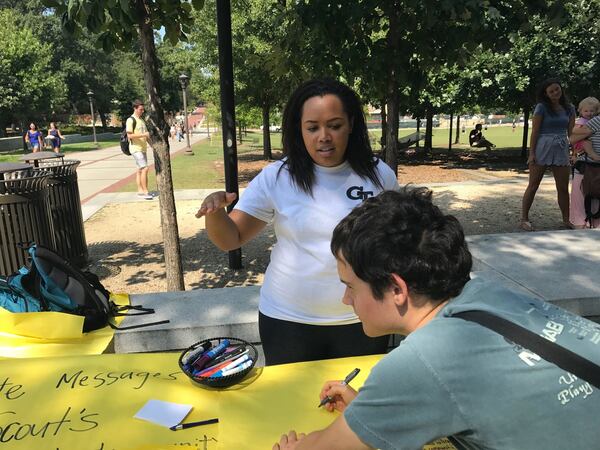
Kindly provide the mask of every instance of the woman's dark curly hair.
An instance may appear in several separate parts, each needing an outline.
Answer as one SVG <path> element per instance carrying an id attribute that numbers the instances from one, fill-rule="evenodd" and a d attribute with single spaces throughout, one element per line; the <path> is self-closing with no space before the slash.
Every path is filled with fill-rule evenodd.
<path id="1" fill-rule="evenodd" d="M 306 148 L 302 137 L 301 120 L 304 103 L 309 99 L 316 96 L 322 97 L 329 94 L 336 95 L 341 101 L 345 112 L 351 125 L 351 130 L 345 155 L 346 159 L 352 168 L 360 177 L 371 180 L 377 187 L 384 188 L 377 174 L 375 167 L 380 161 L 374 157 L 368 136 L 367 128 L 361 103 L 355 92 L 344 84 L 332 79 L 316 79 L 305 82 L 296 89 L 287 102 L 283 115 L 282 134 L 283 152 L 286 157 L 280 170 L 286 166 L 294 183 L 305 192 L 312 195 L 312 188 L 315 179 L 314 166 L 315 165 Z"/>
<path id="2" fill-rule="evenodd" d="M 454 216 L 445 215 L 431 201 L 432 192 L 425 188 L 410 189 L 405 188 L 401 191 L 387 191 L 366 200 L 341 221 L 334 230 L 330 249 L 338 259 L 341 255 L 359 278 L 369 284 L 376 299 L 382 299 L 386 290 L 392 286 L 391 274 L 395 273 L 405 281 L 411 291 L 430 300 L 441 301 L 457 296 L 470 278 L 472 260 L 461 225 Z"/>
<path id="3" fill-rule="evenodd" d="M 554 84 L 558 84 L 561 88 L 562 93 L 559 102 L 564 109 L 568 114 L 573 107 L 573 106 L 565 92 L 565 90 L 558 78 L 548 78 L 540 83 L 537 90 L 536 95 L 536 99 L 538 103 L 543 103 L 550 114 L 555 115 L 556 113 L 553 108 L 552 103 L 547 95 L 546 90 L 550 85 Z"/>

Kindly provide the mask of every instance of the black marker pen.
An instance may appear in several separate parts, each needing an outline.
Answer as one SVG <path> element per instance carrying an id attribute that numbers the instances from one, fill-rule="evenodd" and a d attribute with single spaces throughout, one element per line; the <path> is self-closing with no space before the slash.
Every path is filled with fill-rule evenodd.
<path id="1" fill-rule="evenodd" d="M 348 385 L 357 375 L 360 371 L 360 369 L 359 368 L 355 368 L 352 372 L 349 373 L 346 377 L 341 383 L 342 386 Z M 318 407 L 321 407 L 328 403 L 333 401 L 333 397 L 329 396 L 325 396 L 321 401 Z"/>

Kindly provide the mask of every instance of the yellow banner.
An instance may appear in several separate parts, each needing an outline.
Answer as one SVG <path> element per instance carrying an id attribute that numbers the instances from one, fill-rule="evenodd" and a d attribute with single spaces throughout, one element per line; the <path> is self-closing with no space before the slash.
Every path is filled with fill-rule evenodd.
<path id="1" fill-rule="evenodd" d="M 114 335 L 114 330 L 109 326 L 87 333 L 82 333 L 83 323 L 83 317 L 71 314 L 54 312 L 12 313 L 0 307 L 0 358 L 23 358 L 56 356 L 100 354 L 106 349 Z M 111 300 L 119 305 L 129 305 L 129 296 L 125 294 L 111 294 Z M 117 324 L 121 322 L 122 316 L 115 319 Z"/>
<path id="2" fill-rule="evenodd" d="M 318 407 L 320 389 L 326 380 L 342 378 L 357 366 L 361 372 L 351 385 L 356 388 L 361 386 L 372 367 L 382 356 L 372 356 L 293 364 L 256 369 L 240 384 L 225 390 L 206 389 L 195 384 L 180 371 L 177 362 L 179 355 L 175 353 L 108 355 L 0 360 L 0 449 L 23 450 L 52 450 L 165 449 L 236 450 L 269 449 L 281 434 L 291 429 L 308 432 L 325 427 L 338 416 Z M 176 431 L 133 417 L 151 399 L 192 405 L 193 409 L 183 422 L 189 423 L 218 417 L 220 423 Z M 454 447 L 436 446 L 430 449 L 450 449 Z"/>

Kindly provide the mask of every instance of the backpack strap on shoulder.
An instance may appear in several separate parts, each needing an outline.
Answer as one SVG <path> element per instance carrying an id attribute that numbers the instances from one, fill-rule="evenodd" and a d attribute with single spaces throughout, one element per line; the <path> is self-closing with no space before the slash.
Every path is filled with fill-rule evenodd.
<path id="1" fill-rule="evenodd" d="M 573 374 L 600 389 L 600 366 L 570 350 L 554 342 L 550 341 L 531 331 L 506 319 L 486 311 L 478 310 L 470 310 L 452 314 L 452 316 L 468 321 L 477 323 L 503 336 L 513 342 L 535 353 L 547 361 L 554 364 L 564 370 Z"/>

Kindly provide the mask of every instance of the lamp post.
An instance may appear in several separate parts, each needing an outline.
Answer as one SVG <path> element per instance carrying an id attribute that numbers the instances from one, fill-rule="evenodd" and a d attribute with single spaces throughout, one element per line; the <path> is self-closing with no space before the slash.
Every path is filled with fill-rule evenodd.
<path id="1" fill-rule="evenodd" d="M 93 91 L 89 90 L 87 93 L 88 98 L 90 103 L 90 107 L 92 119 L 93 137 L 94 144 L 96 148 L 98 147 L 97 136 L 96 138 L 95 121 L 95 117 L 93 105 L 93 101 L 94 95 Z"/>
<path id="2" fill-rule="evenodd" d="M 189 130 L 188 120 L 187 101 L 186 90 L 189 83 L 189 77 L 184 74 L 179 75 L 179 80 L 182 88 L 183 102 L 184 106 L 185 126 L 185 130 L 187 147 L 184 154 L 190 155 L 194 155 L 190 145 Z"/>

